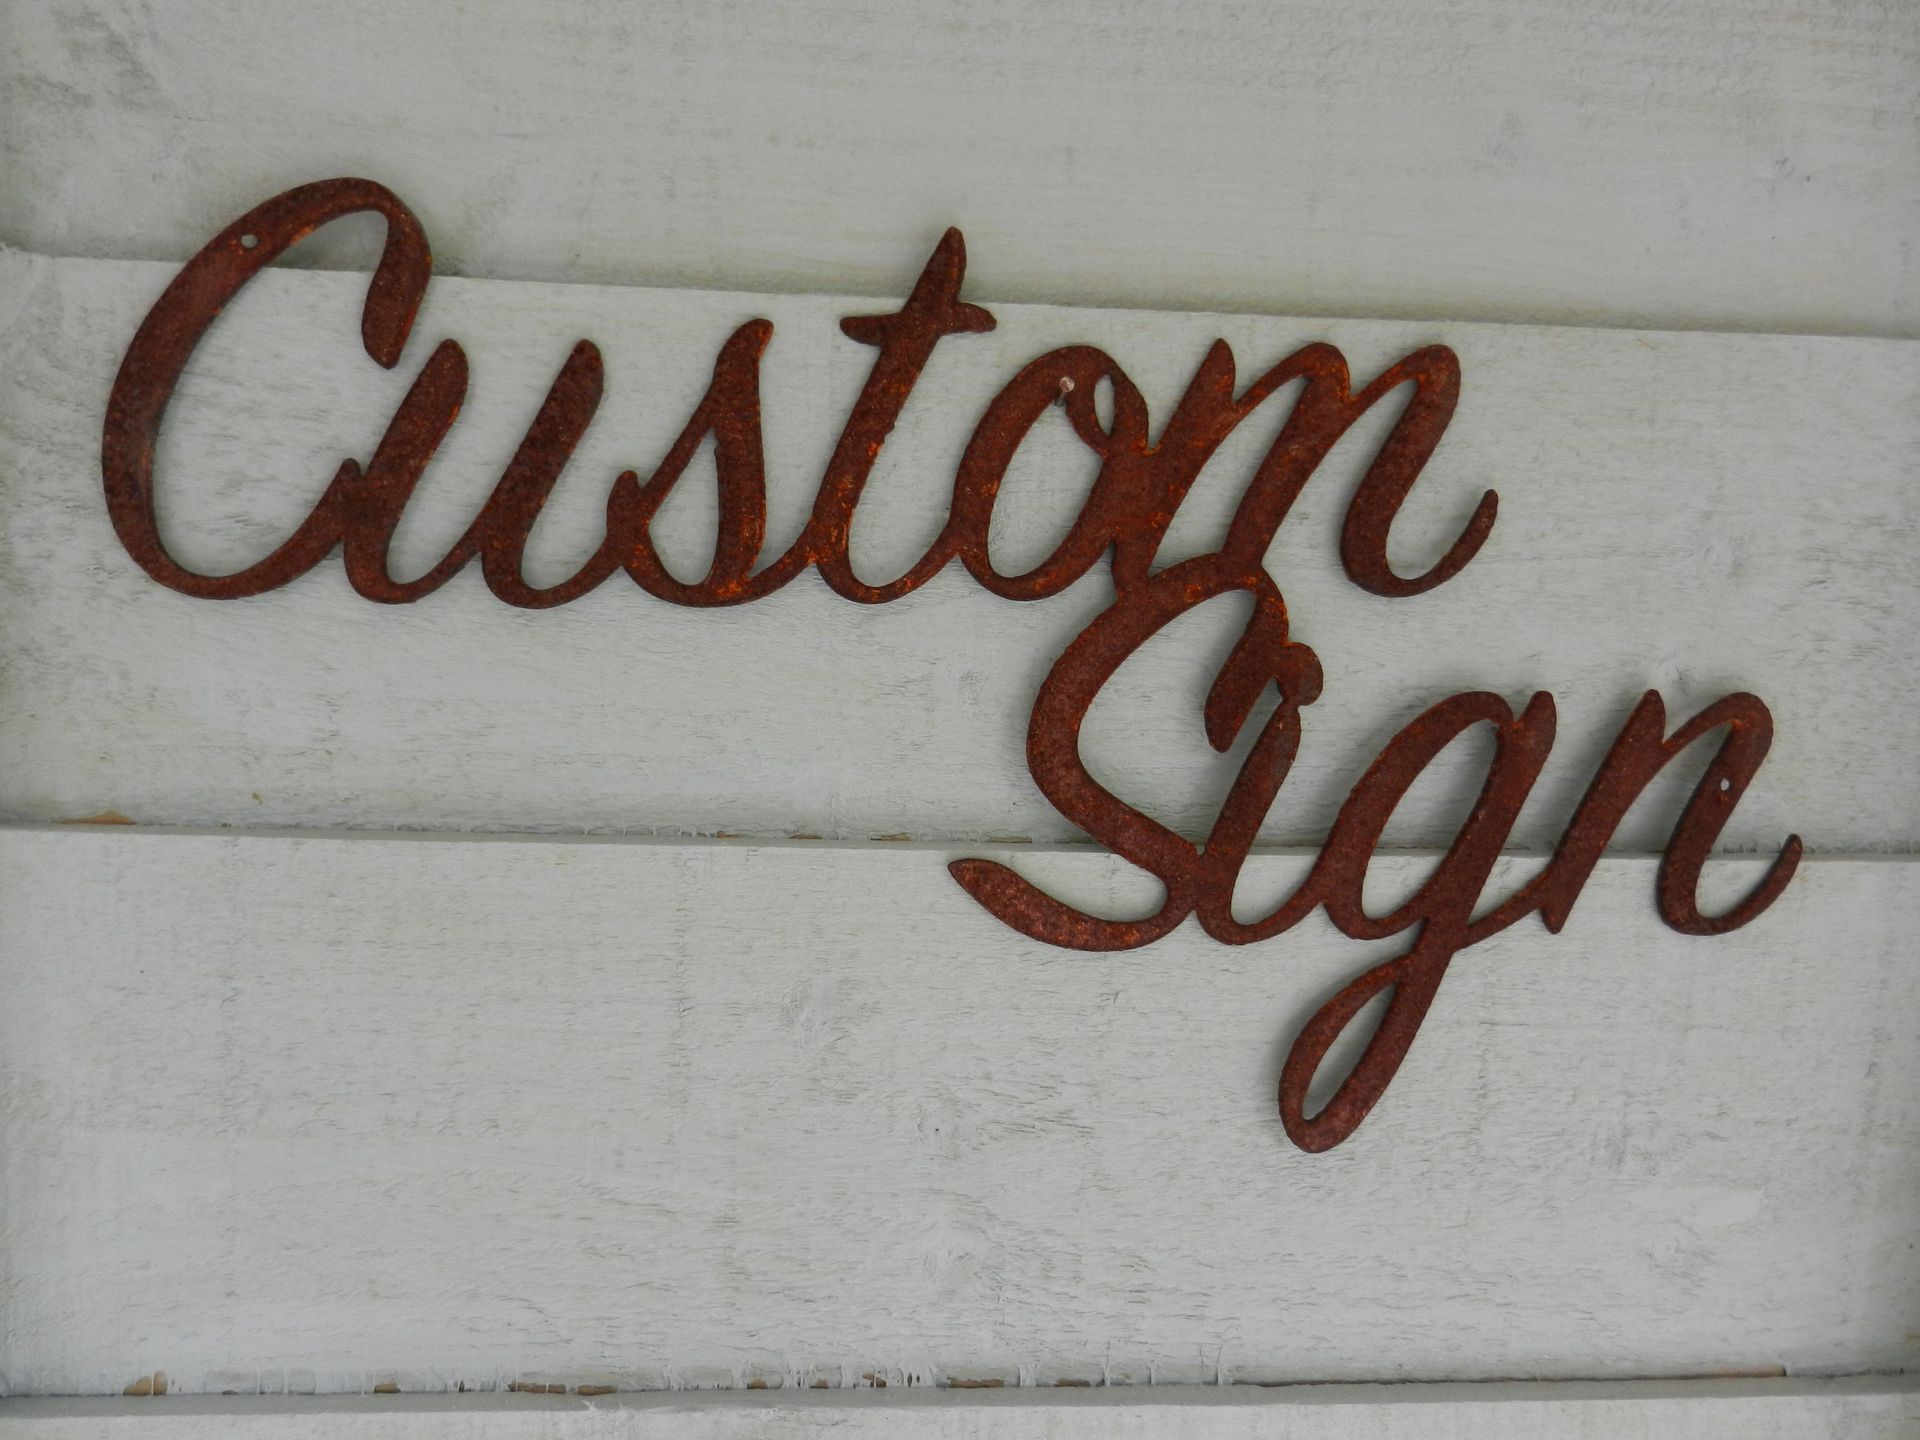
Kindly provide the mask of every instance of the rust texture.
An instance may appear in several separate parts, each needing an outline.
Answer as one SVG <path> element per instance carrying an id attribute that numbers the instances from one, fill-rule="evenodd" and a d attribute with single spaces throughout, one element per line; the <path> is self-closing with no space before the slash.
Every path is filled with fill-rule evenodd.
<path id="1" fill-rule="evenodd" d="M 1695 902 L 1700 868 L 1771 744 L 1771 716 L 1757 696 L 1732 693 L 1668 733 L 1664 702 L 1650 691 L 1628 717 L 1544 869 L 1514 894 L 1475 917 L 1492 870 L 1554 742 L 1555 703 L 1538 692 L 1517 715 L 1499 695 L 1476 691 L 1440 700 L 1393 738 L 1355 785 L 1299 890 L 1269 914 L 1243 920 L 1232 906 L 1236 878 L 1302 743 L 1302 715 L 1325 683 L 1319 656 L 1290 636 L 1288 610 L 1264 556 L 1297 497 L 1336 442 L 1377 403 L 1406 388 L 1406 405 L 1348 500 L 1339 549 L 1346 575 L 1374 595 L 1404 599 L 1448 582 L 1475 557 L 1496 523 L 1498 496 L 1489 489 L 1447 551 L 1424 573 L 1402 576 L 1386 559 L 1394 517 L 1443 437 L 1460 395 L 1460 363 L 1447 346 L 1417 348 L 1355 391 L 1344 356 L 1329 344 L 1307 344 L 1240 388 L 1232 350 L 1216 340 L 1154 440 L 1142 394 L 1112 357 L 1089 344 L 1056 348 L 1029 361 L 985 407 L 955 471 L 946 525 L 906 572 L 879 582 L 856 576 L 849 557 L 851 525 L 878 456 L 938 343 L 995 327 L 988 310 L 959 300 L 966 252 L 958 230 L 945 233 L 898 311 L 845 318 L 845 336 L 876 351 L 796 542 L 762 567 L 766 506 L 758 369 L 774 327 L 762 318 L 740 325 L 718 349 L 708 386 L 672 447 L 647 477 L 628 469 L 610 483 L 604 542 L 571 578 L 536 588 L 522 574 L 526 537 L 603 399 L 603 357 L 589 340 L 576 344 L 480 513 L 439 564 L 408 580 L 390 573 L 390 543 L 413 490 L 457 417 L 467 389 L 467 355 L 450 339 L 429 355 L 366 465 L 347 459 L 301 525 L 271 553 L 235 572 L 213 576 L 186 569 L 164 547 L 156 515 L 154 448 L 174 387 L 208 328 L 253 275 L 305 235 L 343 215 L 370 210 L 386 219 L 387 239 L 364 300 L 361 345 L 377 364 L 397 366 L 432 274 L 421 224 L 391 191 L 368 180 L 338 179 L 299 187 L 267 201 L 214 236 L 169 285 L 132 338 L 109 400 L 101 448 L 104 491 L 113 527 L 129 555 L 163 586 L 206 599 L 254 596 L 290 583 L 338 550 L 349 585 L 367 600 L 403 604 L 430 594 L 477 560 L 484 585 L 507 605 L 561 606 L 622 572 L 643 591 L 679 606 L 750 604 L 812 569 L 849 601 L 881 605 L 911 593 L 956 561 L 988 592 L 1020 602 L 1058 595 L 1106 560 L 1113 598 L 1053 663 L 1032 706 L 1026 753 L 1034 783 L 1063 816 L 1165 886 L 1152 915 L 1114 919 L 1076 910 L 998 862 L 965 858 L 949 867 L 959 884 L 1006 925 L 1053 946 L 1102 951 L 1149 944 L 1192 917 L 1220 943 L 1247 944 L 1275 937 L 1318 908 L 1355 940 L 1409 936 L 1406 951 L 1356 977 L 1307 1019 L 1281 1070 L 1277 1107 L 1286 1132 L 1303 1150 L 1327 1150 L 1352 1134 L 1392 1082 L 1455 955 L 1531 914 L 1557 933 L 1627 809 L 1662 768 L 1695 742 L 1725 733 L 1674 829 L 1655 888 L 1661 918 L 1687 934 L 1722 934 L 1759 915 L 1792 878 L 1802 847 L 1792 836 L 1762 881 L 1729 911 L 1706 917 Z M 1224 753 L 1265 708 L 1233 786 L 1204 842 L 1196 843 L 1151 819 L 1094 781 L 1079 755 L 1079 727 L 1103 687 L 1129 656 L 1182 613 L 1235 592 L 1252 598 L 1253 614 L 1211 686 L 1202 711 L 1208 742 Z M 1367 867 L 1398 801 L 1443 748 L 1474 726 L 1492 726 L 1496 749 L 1476 805 L 1424 886 L 1387 915 L 1370 915 L 1362 900 Z M 1044 562 L 1016 575 L 996 568 L 988 544 L 999 486 L 1030 428 L 1058 411 L 1100 465 L 1086 502 Z M 1298 383 L 1295 405 L 1251 478 L 1219 550 L 1156 570 L 1158 550 L 1189 488 L 1226 437 L 1271 396 Z M 651 540 L 650 522 L 707 439 L 714 444 L 720 520 L 706 576 L 687 582 L 670 574 Z M 1307 1093 L 1328 1050 L 1372 998 L 1387 992 L 1385 1011 L 1358 1061 L 1311 1116 Z"/>

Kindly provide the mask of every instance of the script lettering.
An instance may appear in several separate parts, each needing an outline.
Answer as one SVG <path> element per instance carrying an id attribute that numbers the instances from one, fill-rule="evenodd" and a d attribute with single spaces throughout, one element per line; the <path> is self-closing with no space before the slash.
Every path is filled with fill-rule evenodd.
<path id="1" fill-rule="evenodd" d="M 1407 386 L 1407 401 L 1347 503 L 1338 552 L 1349 579 L 1380 597 L 1415 597 L 1456 577 L 1490 539 L 1499 504 L 1489 489 L 1446 551 L 1422 574 L 1401 576 L 1386 558 L 1390 527 L 1450 424 L 1462 384 L 1458 357 L 1439 344 L 1411 351 L 1356 391 L 1340 351 L 1312 343 L 1274 364 L 1238 394 L 1234 353 L 1217 340 L 1202 359 L 1155 443 L 1145 397 L 1112 357 L 1088 344 L 1054 349 L 1023 365 L 984 409 L 955 470 L 946 522 L 924 555 L 893 580 L 873 584 L 854 574 L 848 546 L 857 508 L 881 452 L 940 341 L 994 329 L 992 314 L 959 298 L 967 256 L 958 230 L 945 233 L 898 311 L 845 318 L 844 335 L 877 351 L 792 547 L 760 569 L 767 513 L 759 370 L 774 329 L 764 318 L 743 323 L 718 348 L 704 394 L 651 474 L 626 469 L 609 482 L 604 542 L 571 578 L 533 587 L 522 567 L 530 531 L 603 400 L 603 356 L 584 338 L 573 348 L 489 497 L 458 542 L 426 574 L 404 581 L 390 571 L 391 541 L 426 466 L 456 421 L 468 387 L 468 357 L 451 339 L 437 346 L 393 414 L 370 462 L 345 461 L 298 529 L 268 555 L 225 576 L 185 569 L 159 537 L 153 468 L 157 438 L 175 387 L 208 327 L 256 273 L 304 235 L 349 213 L 379 213 L 388 233 L 362 309 L 362 347 L 382 367 L 397 365 L 430 279 L 430 252 L 418 220 L 388 189 L 349 178 L 299 187 L 267 201 L 220 232 L 176 276 L 133 336 L 109 399 L 102 442 L 103 487 L 112 526 L 128 554 L 158 583 L 194 597 L 253 597 L 292 582 L 339 548 L 348 582 L 365 599 L 398 605 L 432 594 L 477 558 L 488 590 L 506 604 L 533 610 L 568 604 L 622 571 L 644 592 L 680 607 L 734 606 L 764 598 L 812 567 L 839 596 L 884 605 L 914 591 L 956 560 L 989 593 L 1020 602 L 1056 596 L 1107 560 L 1113 599 L 1059 655 L 1040 686 L 1029 721 L 1026 758 L 1036 786 L 1066 819 L 1165 886 L 1159 908 L 1139 918 L 1097 916 L 1066 904 L 999 862 L 955 860 L 954 879 L 1005 925 L 1054 946 L 1108 951 L 1153 943 L 1191 917 L 1217 942 L 1241 945 L 1275 938 L 1321 906 L 1344 935 L 1370 941 L 1412 933 L 1405 951 L 1354 978 L 1306 1022 L 1284 1062 L 1277 1104 L 1284 1130 L 1303 1150 L 1322 1151 L 1347 1139 L 1387 1091 L 1457 955 L 1533 914 L 1557 934 L 1627 810 L 1658 773 L 1696 742 L 1727 732 L 1674 827 L 1656 881 L 1657 912 L 1673 929 L 1715 935 L 1752 921 L 1782 893 L 1802 854 L 1794 836 L 1747 897 L 1715 917 L 1697 908 L 1700 869 L 1771 744 L 1771 715 L 1755 695 L 1729 694 L 1668 734 L 1662 697 L 1649 691 L 1627 718 L 1549 861 L 1531 881 L 1475 920 L 1488 881 L 1554 743 L 1555 702 L 1539 692 L 1517 716 L 1500 696 L 1476 691 L 1441 699 L 1394 737 L 1352 789 L 1307 877 L 1283 904 L 1253 920 L 1234 915 L 1235 883 L 1303 742 L 1303 715 L 1326 681 L 1319 656 L 1290 636 L 1288 608 L 1264 558 L 1294 503 L 1335 444 L 1373 407 Z M 1087 711 L 1125 660 L 1177 618 L 1210 601 L 1240 593 L 1254 608 L 1204 702 L 1204 731 L 1215 750 L 1230 750 L 1272 690 L 1275 697 L 1204 842 L 1195 843 L 1130 805 L 1094 780 L 1078 750 Z M 1364 907 L 1365 876 L 1394 808 L 1441 751 L 1477 725 L 1492 726 L 1496 747 L 1476 803 L 1431 875 L 1411 898 L 1380 916 Z M 993 510 L 1010 464 L 1035 423 L 1056 404 L 1100 466 L 1085 502 L 1045 560 L 1021 574 L 1003 574 L 990 557 Z M 1223 442 L 1265 402 L 1298 383 L 1296 403 L 1246 486 L 1218 551 L 1155 570 L 1159 549 L 1191 487 Z M 698 580 L 674 576 L 652 543 L 651 521 L 709 438 L 714 447 L 719 512 L 712 563 Z M 1334 1041 L 1382 993 L 1386 1010 L 1355 1064 L 1317 1114 L 1306 1114 L 1308 1092 Z M 1109 422 L 1095 397 L 1111 393 Z"/>

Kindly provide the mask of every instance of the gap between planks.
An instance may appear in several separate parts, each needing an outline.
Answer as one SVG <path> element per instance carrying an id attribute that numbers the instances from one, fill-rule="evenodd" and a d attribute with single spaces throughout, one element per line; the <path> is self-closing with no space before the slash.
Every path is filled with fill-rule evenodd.
<path id="1" fill-rule="evenodd" d="M 1095 299 L 1037 286 L 1001 290 L 971 282 L 964 295 L 968 302 L 987 308 L 1027 306 L 1107 314 L 1116 309 L 1182 317 L 1225 316 L 1317 321 L 1500 326 L 1538 330 L 1628 332 L 1654 337 L 1664 335 L 1830 339 L 1903 344 L 1920 342 L 1920 328 L 1727 322 L 1723 319 L 1661 316 L 1656 324 L 1630 313 L 1569 317 L 1521 306 L 1318 306 L 1297 299 L 1239 303 L 1230 307 L 1194 296 L 1119 290 Z M 598 279 L 521 267 L 499 267 L 477 272 L 435 264 L 433 278 L 506 285 L 547 285 L 621 291 L 720 296 L 751 295 L 821 298 L 864 306 L 903 299 L 912 277 L 904 271 L 899 283 L 843 284 L 826 287 L 743 270 L 702 285 L 675 283 L 671 278 Z M 108 248 L 55 250 L 0 242 L 0 253 L 53 261 L 78 261 L 179 270 L 193 255 L 182 253 L 161 258 L 117 252 Z M 276 270 L 371 277 L 373 260 L 348 264 L 301 258 L 297 248 L 274 264 Z"/>
<path id="2" fill-rule="evenodd" d="M 1802 1379 L 1286 1386 L 1270 1390 L 1184 1386 L 1114 1390 L 739 1392 L 668 1393 L 586 1400 L 536 1395 L 427 1395 L 360 1397 L 239 1397 L 144 1400 L 49 1398 L 0 1400 L 0 1434 L 28 1440 L 67 1440 L 128 1433 L 273 1437 L 399 1437 L 454 1440 L 618 1436 L 628 1440 L 834 1435 L 894 1440 L 958 1440 L 985 1432 L 1037 1440 L 1152 1435 L 1164 1440 L 1220 1440 L 1275 1436 L 1332 1440 L 1467 1437 L 1690 1436 L 1694 1440 L 1844 1434 L 1864 1440 L 1898 1440 L 1920 1422 L 1920 1379 L 1908 1375 L 1819 1380 Z"/>
<path id="3" fill-rule="evenodd" d="M 1516 307 L 1413 305 L 1315 305 L 1296 300 L 1226 305 L 1194 296 L 1116 293 L 1095 298 L 1025 286 L 1003 291 L 970 281 L 965 300 L 988 309 L 1024 304 L 1104 315 L 1117 309 L 1156 315 L 1251 317 L 1273 321 L 1333 321 L 1337 323 L 1446 324 L 1496 324 L 1522 330 L 1599 330 L 1649 336 L 1773 336 L 1782 340 L 1858 340 L 1898 345 L 1920 343 L 1920 327 L 1861 328 L 1855 324 L 1735 324 L 1722 319 L 1663 317 L 1653 324 L 1643 315 L 1582 315 L 1573 320 Z M 840 301 L 861 307 L 903 299 L 913 279 L 905 270 L 896 284 L 801 284 L 775 276 L 735 275 L 720 284 L 683 284 L 670 276 L 633 275 L 607 280 L 511 267 L 475 273 L 434 264 L 434 279 L 514 287 L 530 284 L 701 296 L 724 300 L 773 296 Z M 157 257 L 98 250 L 51 250 L 0 243 L 0 255 L 17 255 L 50 261 L 80 261 L 179 271 L 193 253 Z M 273 265 L 273 269 L 313 275 L 372 276 L 372 258 L 349 265 L 301 257 L 298 247 Z"/>
<path id="4" fill-rule="evenodd" d="M 102 831 L 142 837 L 219 838 L 275 840 L 368 841 L 645 846 L 671 848 L 787 849 L 813 851 L 898 851 L 910 853 L 948 853 L 962 849 L 1018 852 L 1022 854 L 1111 855 L 1096 839 L 1035 841 L 1027 837 L 1001 835 L 956 838 L 917 838 L 907 834 L 870 836 L 863 838 L 755 834 L 508 830 L 466 831 L 428 829 L 326 828 L 167 825 L 139 823 L 110 810 L 99 815 L 54 822 L 0 820 L 0 833 L 57 834 Z M 1920 851 L 1890 850 L 1804 851 L 1801 863 L 1920 862 Z M 1255 844 L 1248 856 L 1310 858 L 1320 854 L 1320 845 Z M 1412 859 L 1439 858 L 1448 852 L 1441 846 L 1378 846 L 1374 855 Z M 1774 851 L 1746 848 L 1714 851 L 1709 862 L 1770 858 Z M 1660 858 L 1661 850 L 1608 849 L 1600 863 Z M 1544 846 L 1515 846 L 1502 849 L 1503 859 L 1546 858 L 1554 852 Z"/>

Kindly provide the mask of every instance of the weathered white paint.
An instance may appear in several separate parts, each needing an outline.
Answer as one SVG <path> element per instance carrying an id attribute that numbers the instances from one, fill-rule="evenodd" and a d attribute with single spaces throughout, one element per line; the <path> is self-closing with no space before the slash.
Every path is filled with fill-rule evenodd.
<path id="1" fill-rule="evenodd" d="M 453 267 L 475 275 L 890 294 L 946 223 L 962 223 L 979 248 L 979 294 L 996 299 L 1494 319 L 1920 333 L 1919 9 L 1885 0 L 1809 0 L 1786 7 L 1659 0 L 1357 0 L 1271 4 L 890 0 L 802 6 L 584 0 L 420 6 L 361 0 L 283 7 L 231 0 L 43 0 L 6 7 L 0 55 L 0 239 L 52 252 L 182 259 L 231 215 L 293 182 L 361 172 L 392 182 L 423 210 Z"/>
<path id="2" fill-rule="evenodd" d="M 987 595 L 959 570 L 885 608 L 852 605 L 809 573 L 766 602 L 727 612 L 678 610 L 621 578 L 556 612 L 514 612 L 486 594 L 476 568 L 418 605 L 379 607 L 353 597 L 335 560 L 293 587 L 245 602 L 195 601 L 159 588 L 129 561 L 107 524 L 98 478 L 98 422 L 120 353 L 170 267 L 15 256 L 1 259 L 0 624 L 12 684 L 0 707 L 8 757 L 0 803 L 9 818 L 51 820 L 114 810 L 150 823 L 1063 839 L 1074 835 L 1026 775 L 1023 739 L 1033 693 L 1052 658 L 1112 593 L 1102 569 L 1054 600 L 1020 605 Z M 1341 575 L 1335 537 L 1353 481 L 1394 417 L 1370 415 L 1311 485 L 1268 558 L 1329 680 L 1266 836 L 1275 844 L 1316 840 L 1380 743 L 1428 704 L 1462 689 L 1555 693 L 1562 736 L 1515 844 L 1548 847 L 1635 697 L 1656 686 L 1677 719 L 1737 688 L 1760 693 L 1776 715 L 1776 749 L 1724 836 L 1729 847 L 1772 850 L 1794 830 L 1825 851 L 1910 850 L 1920 837 L 1920 678 L 1911 638 L 1919 615 L 1920 344 L 1916 342 L 1260 318 L 1002 305 L 996 333 L 945 342 L 887 450 L 855 522 L 855 561 L 875 579 L 902 572 L 939 529 L 957 456 L 983 405 L 1022 363 L 1055 344 L 1091 340 L 1121 360 L 1163 420 L 1213 337 L 1232 342 L 1246 378 L 1313 339 L 1338 343 L 1362 378 L 1426 342 L 1452 343 L 1466 371 L 1460 412 L 1395 530 L 1395 554 L 1410 574 L 1432 563 L 1489 484 L 1503 496 L 1494 538 L 1458 578 L 1411 601 L 1369 597 Z M 401 530 L 398 572 L 424 570 L 463 532 L 576 337 L 597 338 L 607 355 L 608 397 L 531 546 L 536 579 L 559 580 L 598 544 L 610 478 L 629 464 L 649 473 L 686 420 L 726 333 L 756 313 L 778 327 L 764 367 L 774 555 L 800 530 L 822 465 L 873 352 L 840 336 L 836 320 L 871 301 L 440 279 L 400 369 L 384 373 L 358 347 L 359 275 L 269 272 L 223 317 L 174 402 L 160 457 L 165 525 L 185 561 L 218 572 L 251 563 L 291 530 L 345 455 L 367 456 L 429 347 L 452 334 L 470 349 L 474 391 Z M 1243 613 L 1223 600 L 1174 625 L 1131 662 L 1091 715 L 1083 749 L 1107 784 L 1190 834 L 1205 834 L 1238 762 L 1205 746 L 1198 709 Z M 1021 569 L 1050 550 L 1092 478 L 1088 453 L 1051 417 L 1023 451 L 995 519 L 1002 564 Z M 1251 420 L 1209 467 L 1175 525 L 1166 560 L 1212 548 L 1279 420 Z M 1389 843 L 1445 843 L 1478 784 L 1482 758 L 1462 746 L 1405 805 Z M 669 560 L 700 574 L 713 541 L 711 461 L 684 479 L 658 529 Z M 1688 780 L 1678 768 L 1620 832 L 1626 848 L 1658 848 Z"/>
<path id="3" fill-rule="evenodd" d="M 1290 1149 L 1272 1112 L 1276 1068 L 1295 1027 L 1335 986 L 1388 948 L 1342 941 L 1317 920 L 1266 946 L 1224 949 L 1187 928 L 1152 948 L 1107 956 L 1047 950 L 1000 927 L 949 880 L 938 848 L 197 835 L 74 828 L 0 832 L 0 1042 L 7 1386 L 16 1393 L 113 1393 L 158 1369 L 176 1392 L 570 1385 L 915 1384 L 1618 1376 L 1910 1368 L 1920 1343 L 1920 971 L 1911 962 L 1920 862 L 1813 860 L 1768 915 L 1730 939 L 1681 938 L 1656 923 L 1649 858 L 1606 860 L 1559 938 L 1529 922 L 1461 959 L 1388 1098 L 1349 1144 L 1316 1158 Z M 1109 857 L 1007 849 L 1014 862 L 1083 901 L 1124 909 L 1149 888 Z M 1258 857 L 1248 897 L 1276 894 L 1304 857 Z M 1382 885 L 1407 885 L 1423 863 L 1382 856 Z M 1720 883 L 1750 882 L 1757 861 L 1725 860 Z M 1491 890 L 1503 894 L 1532 862 L 1506 861 Z"/>
<path id="4" fill-rule="evenodd" d="M 627 1396 L 589 1401 L 520 1397 L 388 1397 L 320 1400 L 0 1401 L 0 1435 L 10 1440 L 372 1440 L 789 1440 L 830 1435 L 836 1440 L 972 1440 L 987 1435 L 1023 1440 L 1450 1440 L 1787 1440 L 1842 1436 L 1849 1440 L 1905 1440 L 1920 1429 L 1920 1396 L 1913 1381 L 1877 1377 L 1842 1381 L 1705 1381 L 1666 1383 L 1322 1386 L 1256 1391 L 1169 1387 L 1140 1391 L 811 1394 Z"/>
<path id="5" fill-rule="evenodd" d="M 1437 1392 L 1159 1395 L 1059 1406 L 1026 1393 L 899 1406 L 904 1380 L 1544 1373 L 1915 1366 L 1916 1068 L 1911 864 L 1811 863 L 1773 916 L 1730 940 L 1681 942 L 1653 921 L 1647 861 L 1609 861 L 1566 937 L 1526 929 L 1460 965 L 1407 1073 L 1353 1146 L 1314 1162 L 1285 1149 L 1263 1102 L 1287 1031 L 1365 952 L 1311 930 L 1251 953 L 1180 936 L 1137 957 L 1091 959 L 1026 948 L 968 908 L 930 851 L 191 839 L 99 833 L 0 842 L 1 1371 L 15 1387 L 111 1389 L 172 1365 L 175 1387 L 270 1389 L 891 1378 L 879 1409 L 805 1395 L 586 1411 L 578 1401 L 0 1403 L 1 1435 L 536 1436 L 1912 1435 L 1911 1387 Z M 1025 341 L 1086 338 L 1120 353 L 1163 413 L 1206 338 L 1230 332 L 1248 368 L 1307 338 L 1337 338 L 1362 368 L 1434 338 L 1462 349 L 1468 398 L 1404 536 L 1417 558 L 1488 482 L 1507 498 L 1493 546 L 1444 592 L 1400 605 L 1358 596 L 1330 564 L 1342 479 L 1315 486 L 1275 555 L 1296 616 L 1334 680 L 1270 838 L 1310 838 L 1381 738 L 1435 694 L 1476 685 L 1561 695 L 1561 761 L 1520 839 L 1550 839 L 1581 768 L 1643 685 L 1684 703 L 1746 685 L 1774 704 L 1781 736 L 1729 838 L 1768 849 L 1791 827 L 1828 850 L 1915 844 L 1915 367 L 1910 346 L 1041 311 L 998 302 L 1920 334 L 1920 7 L 1852 0 L 1763 8 L 1642 0 L 1306 5 L 503 3 L 266 7 L 229 0 L 51 0 L 0 6 L 0 241 L 43 251 L 180 260 L 239 209 L 302 179 L 370 172 L 421 210 L 444 268 L 473 275 L 897 295 L 944 224 L 961 223 L 1004 331 L 943 377 L 981 397 Z M 101 524 L 92 449 L 111 365 L 164 270 L 0 255 L 0 814 L 49 818 L 117 808 L 155 822 L 1062 836 L 1019 769 L 1019 731 L 1040 670 L 1097 596 L 1013 608 L 952 580 L 891 611 L 858 612 L 809 585 L 737 617 L 691 617 L 619 591 L 544 618 L 502 610 L 463 585 L 401 613 L 350 602 L 334 574 L 249 607 L 185 602 L 134 576 Z M 422 561 L 459 525 L 576 333 L 607 343 L 611 403 L 535 552 L 555 566 L 584 537 L 605 473 L 659 453 L 728 319 L 774 315 L 775 504 L 792 524 L 865 357 L 830 322 L 873 303 L 441 283 L 424 321 L 475 342 L 476 398 L 402 548 Z M 185 393 L 173 454 L 208 464 L 168 511 L 214 555 L 272 532 L 345 453 L 364 453 L 398 387 L 351 351 L 355 279 L 270 279 L 227 320 Z M 1201 825 L 1223 781 L 1192 716 L 1224 629 L 1145 661 L 1087 743 L 1104 777 L 1181 825 Z M 875 565 L 910 555 L 946 472 L 896 455 L 862 514 Z M 1008 537 L 1038 541 L 1080 472 L 1039 450 Z M 1467 765 L 1410 804 L 1400 840 L 1442 837 Z M 962 405 L 913 416 L 900 436 L 949 459 Z M 369 230 L 308 245 L 304 264 L 361 264 Z M 1030 863 L 1105 885 L 1109 861 L 1035 852 Z M 1671 789 L 1622 832 L 1629 847 L 1658 842 Z M 668 526 L 690 542 L 704 520 L 698 496 Z"/>

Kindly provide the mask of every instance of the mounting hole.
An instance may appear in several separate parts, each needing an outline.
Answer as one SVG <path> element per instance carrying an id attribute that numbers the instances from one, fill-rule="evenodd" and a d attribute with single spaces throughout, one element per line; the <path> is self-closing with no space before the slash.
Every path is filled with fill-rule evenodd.
<path id="1" fill-rule="evenodd" d="M 258 243 L 258 237 L 253 234 L 249 233 L 244 235 L 240 238 L 240 242 L 243 247 L 250 250 L 257 247 Z"/>
<path id="2" fill-rule="evenodd" d="M 1733 788 L 1731 780 L 1727 778 L 1723 778 L 1719 783 L 1719 787 L 1722 792 L 1728 792 Z"/>

